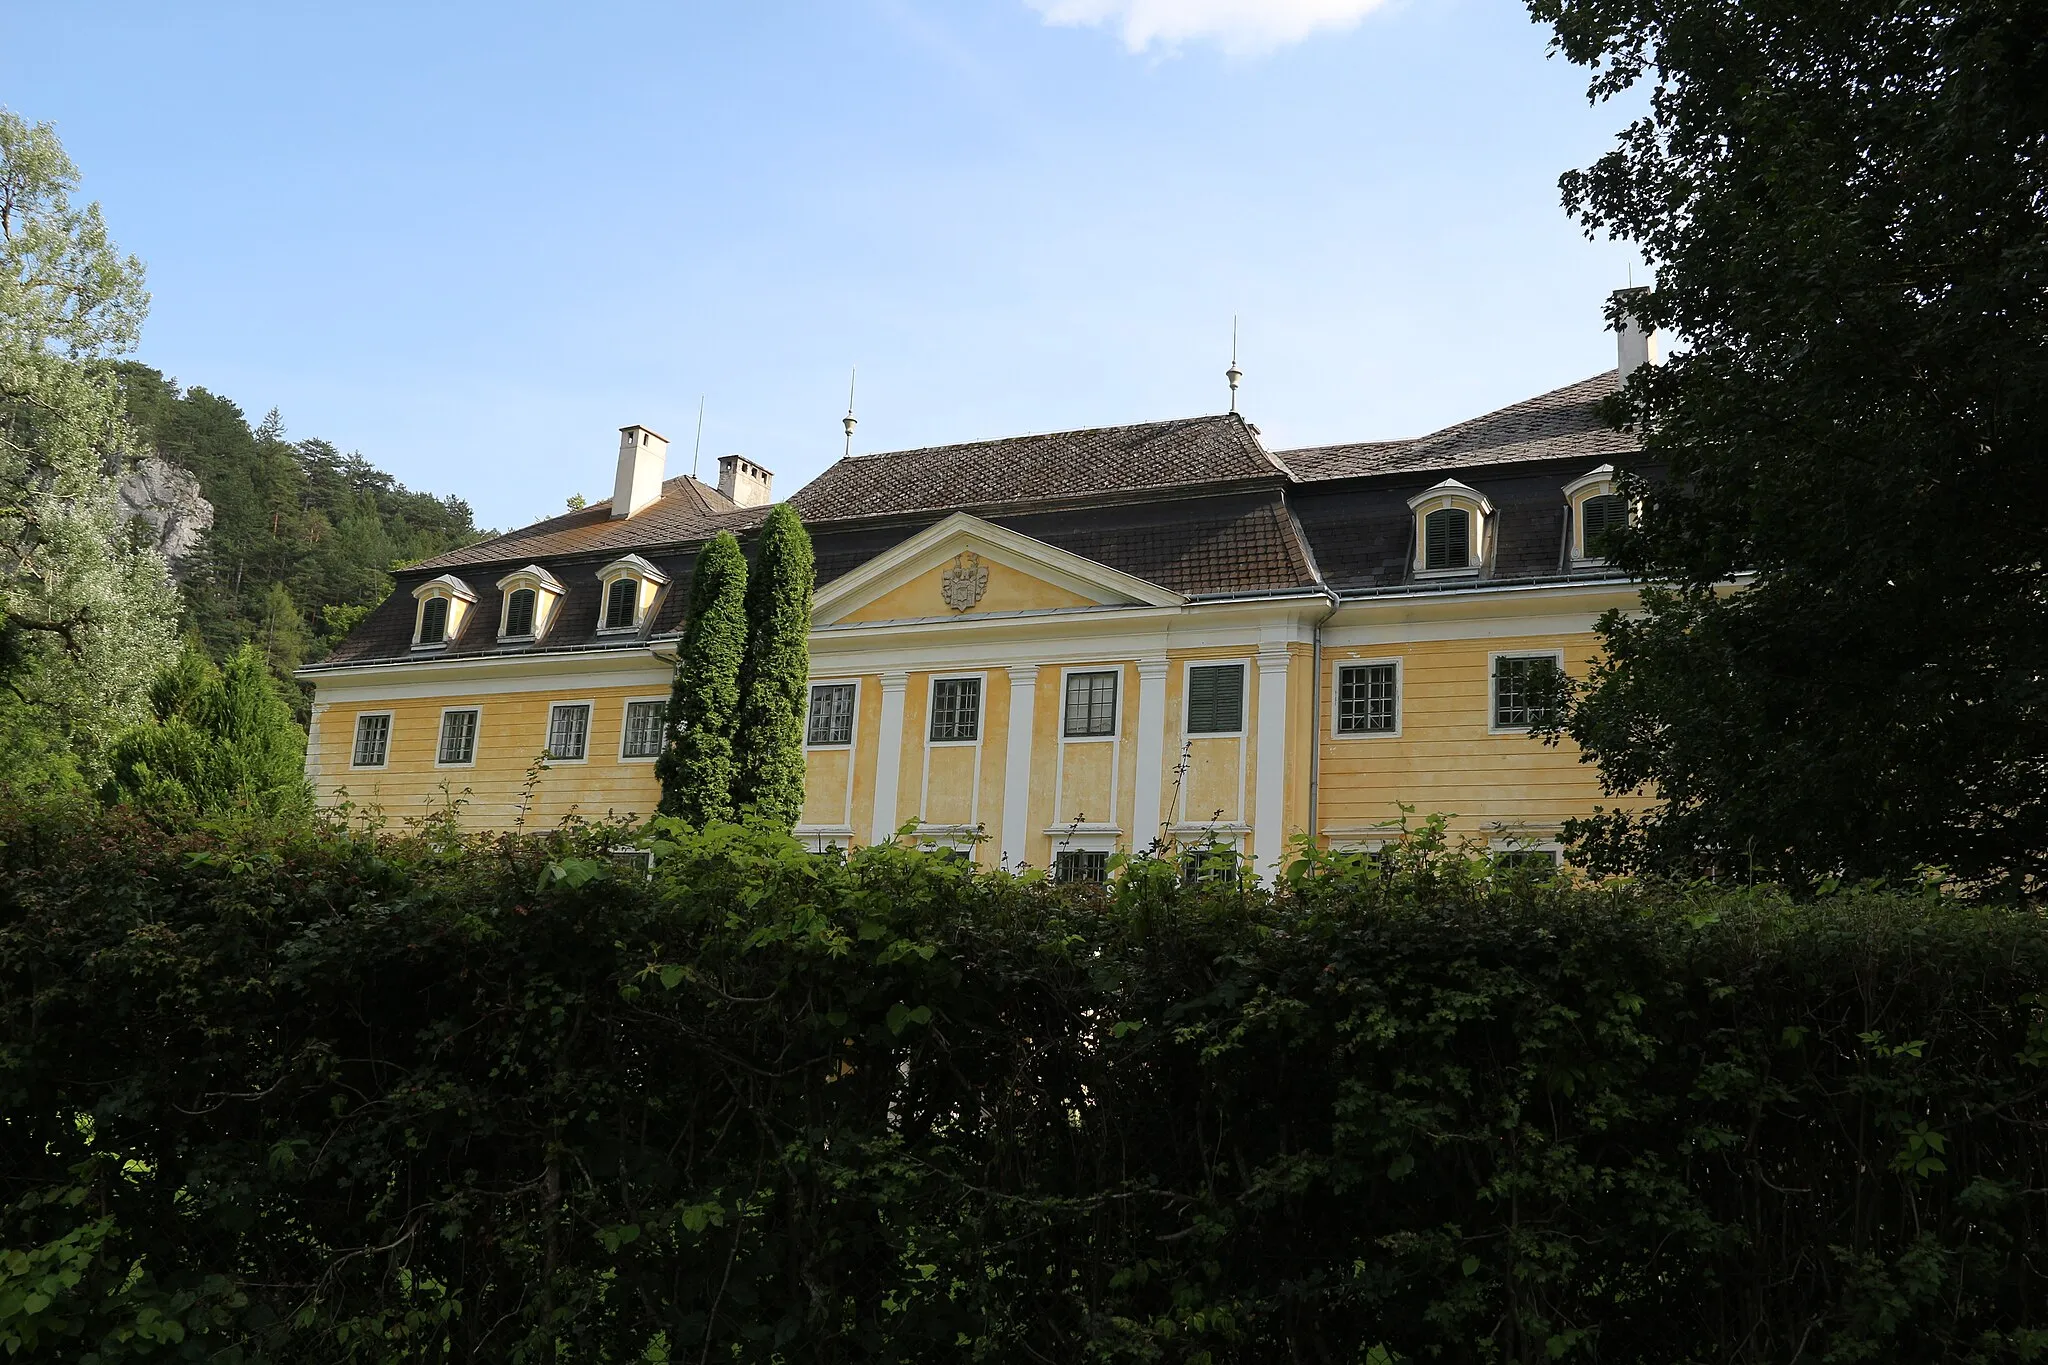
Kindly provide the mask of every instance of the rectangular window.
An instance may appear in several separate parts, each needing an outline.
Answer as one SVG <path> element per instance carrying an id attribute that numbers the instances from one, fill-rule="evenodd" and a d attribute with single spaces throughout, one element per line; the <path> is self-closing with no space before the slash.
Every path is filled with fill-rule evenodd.
<path id="1" fill-rule="evenodd" d="M 1218 844 L 1185 850 L 1181 860 L 1182 881 L 1188 886 L 1208 882 L 1231 882 L 1237 878 L 1238 852 Z"/>
<path id="2" fill-rule="evenodd" d="M 975 741 L 978 737 L 978 726 L 981 680 L 977 678 L 938 679 L 933 684 L 930 738 L 933 742 Z"/>
<path id="3" fill-rule="evenodd" d="M 1066 682 L 1064 734 L 1069 737 L 1107 736 L 1116 734 L 1117 673 L 1112 671 L 1069 674 Z"/>
<path id="4" fill-rule="evenodd" d="M 444 765 L 466 765 L 474 762 L 479 716 L 477 709 L 445 710 L 442 719 L 437 761 Z"/>
<path id="5" fill-rule="evenodd" d="M 1496 874 L 1540 880 L 1554 876 L 1558 868 L 1558 858 L 1555 851 L 1539 849 L 1505 849 L 1492 852 L 1491 859 Z"/>
<path id="6" fill-rule="evenodd" d="M 556 704 L 550 710 L 546 751 L 551 759 L 564 761 L 576 761 L 586 759 L 591 708 L 588 703 Z"/>
<path id="7" fill-rule="evenodd" d="M 1342 735 L 1393 733 L 1398 729 L 1398 667 L 1392 663 L 1341 666 L 1338 671 L 1336 706 L 1336 731 Z"/>
<path id="8" fill-rule="evenodd" d="M 842 746 L 852 743 L 856 689 L 853 683 L 813 684 L 810 691 L 810 705 L 806 731 L 806 744 L 812 746 Z"/>
<path id="9" fill-rule="evenodd" d="M 1061 883 L 1075 882 L 1101 884 L 1107 881 L 1109 854 L 1105 851 L 1058 851 L 1055 862 L 1054 879 Z"/>
<path id="10" fill-rule="evenodd" d="M 660 756 L 665 742 L 664 726 L 666 703 L 662 701 L 649 700 L 628 702 L 625 711 L 621 754 L 625 758 L 655 758 Z"/>
<path id="11" fill-rule="evenodd" d="M 384 767 L 387 761 L 391 722 L 390 714 L 364 714 L 357 718 L 353 763 L 357 768 Z"/>
<path id="12" fill-rule="evenodd" d="M 1558 670 L 1556 656 L 1545 654 L 1524 656 L 1500 656 L 1495 659 L 1493 675 L 1493 728 L 1502 730 L 1535 728 L 1551 722 L 1552 710 L 1543 704 L 1538 696 Z"/>
<path id="13" fill-rule="evenodd" d="M 1233 733 L 1243 729 L 1244 665 L 1234 664 L 1191 667 L 1188 676 L 1187 729 L 1188 734 Z"/>

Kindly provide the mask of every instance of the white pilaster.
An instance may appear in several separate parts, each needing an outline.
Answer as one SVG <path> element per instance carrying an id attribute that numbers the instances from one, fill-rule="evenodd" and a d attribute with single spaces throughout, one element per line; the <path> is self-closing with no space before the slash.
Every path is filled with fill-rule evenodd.
<path id="1" fill-rule="evenodd" d="M 1139 682 L 1137 701 L 1137 749 L 1135 765 L 1134 815 L 1129 845 L 1131 852 L 1144 852 L 1160 834 L 1164 744 L 1166 729 L 1166 683 L 1169 665 L 1165 658 L 1140 659 L 1136 665 Z"/>
<path id="2" fill-rule="evenodd" d="M 1004 863 L 1013 866 L 1024 860 L 1029 834 L 1030 761 L 1032 752 L 1036 689 L 1039 670 L 1037 665 L 1008 667 L 1010 690 L 1000 855 Z"/>
<path id="3" fill-rule="evenodd" d="M 1261 646 L 1257 663 L 1259 679 L 1256 777 L 1253 846 L 1255 869 L 1261 877 L 1276 876 L 1284 854 L 1283 808 L 1285 792 L 1288 653 L 1284 646 Z"/>
<path id="4" fill-rule="evenodd" d="M 903 742 L 905 696 L 908 679 L 908 672 L 896 671 L 881 674 L 882 699 L 879 730 L 871 841 L 879 844 L 893 839 L 898 822 L 896 818 L 899 775 Z"/>

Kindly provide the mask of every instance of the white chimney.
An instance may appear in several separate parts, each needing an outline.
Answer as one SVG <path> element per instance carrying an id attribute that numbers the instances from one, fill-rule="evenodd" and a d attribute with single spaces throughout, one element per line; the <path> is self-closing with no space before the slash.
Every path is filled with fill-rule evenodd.
<path id="1" fill-rule="evenodd" d="M 641 425 L 622 427 L 614 494 L 610 514 L 614 519 L 631 517 L 659 499 L 665 472 L 667 442 L 665 438 Z"/>
<path id="2" fill-rule="evenodd" d="M 740 455 L 733 454 L 720 457 L 718 491 L 741 508 L 762 505 L 771 502 L 772 473 Z"/>
<path id="3" fill-rule="evenodd" d="M 1624 385 L 1635 370 L 1645 364 L 1655 364 L 1658 358 L 1657 335 L 1646 328 L 1639 319 L 1636 302 L 1649 292 L 1645 286 L 1615 291 L 1612 298 L 1618 312 L 1617 338 L 1618 380 Z"/>

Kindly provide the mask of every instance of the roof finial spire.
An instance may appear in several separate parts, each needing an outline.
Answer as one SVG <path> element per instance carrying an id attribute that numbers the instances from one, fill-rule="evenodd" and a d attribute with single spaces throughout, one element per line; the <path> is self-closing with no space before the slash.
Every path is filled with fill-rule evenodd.
<path id="1" fill-rule="evenodd" d="M 852 369 L 849 381 L 848 411 L 842 421 L 845 434 L 844 456 L 850 458 L 851 441 L 858 421 L 854 412 L 855 387 L 857 380 L 857 366 Z"/>
<path id="2" fill-rule="evenodd" d="M 1242 374 L 1237 361 L 1238 319 L 1234 314 L 1232 325 L 1232 350 L 1230 367 L 1225 372 L 1230 391 L 1230 413 L 1237 413 L 1237 393 Z"/>
<path id="3" fill-rule="evenodd" d="M 693 447 L 692 479 L 697 481 L 699 469 L 699 457 L 701 450 L 701 440 L 705 403 L 705 397 L 700 394 L 700 407 L 696 427 L 696 435 Z"/>

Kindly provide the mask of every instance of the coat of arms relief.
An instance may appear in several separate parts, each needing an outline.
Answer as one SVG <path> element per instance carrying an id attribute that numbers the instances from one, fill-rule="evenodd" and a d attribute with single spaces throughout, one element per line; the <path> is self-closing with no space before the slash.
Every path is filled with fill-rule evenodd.
<path id="1" fill-rule="evenodd" d="M 942 573 L 941 594 L 945 603 L 957 612 L 965 612 L 977 604 L 986 592 L 990 567 L 971 551 L 958 556 Z"/>

